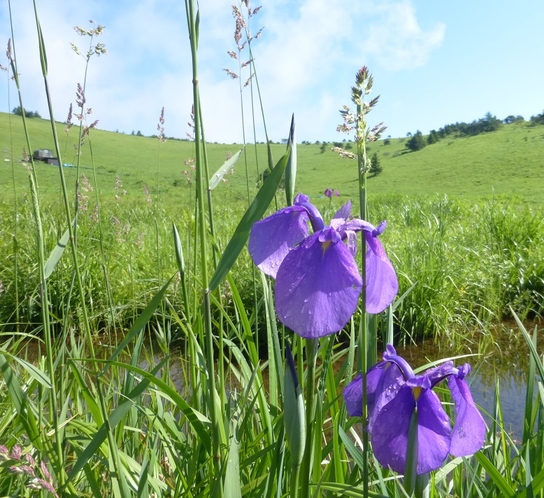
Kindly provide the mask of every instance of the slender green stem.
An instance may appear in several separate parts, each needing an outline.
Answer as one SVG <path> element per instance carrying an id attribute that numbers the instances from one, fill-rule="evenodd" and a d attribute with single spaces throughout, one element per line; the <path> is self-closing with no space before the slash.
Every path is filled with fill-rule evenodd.
<path id="1" fill-rule="evenodd" d="M 307 368 L 306 373 L 306 404 L 305 409 L 306 417 L 306 441 L 303 459 L 300 468 L 300 497 L 307 498 L 310 496 L 310 479 L 314 446 L 314 426 L 313 420 L 314 406 L 315 372 L 318 344 L 318 339 L 306 339 Z"/>
<path id="2" fill-rule="evenodd" d="M 361 267 L 363 278 L 363 283 L 361 295 L 361 309 L 359 345 L 361 365 L 362 383 L 362 412 L 363 420 L 367 420 L 367 398 L 366 373 L 368 369 L 368 350 L 366 300 L 366 254 L 367 248 L 364 235 L 361 235 L 362 246 L 361 257 Z M 357 124 L 356 122 L 357 135 L 356 139 L 357 143 L 358 173 L 360 212 L 361 219 L 366 220 L 368 216 L 367 201 L 367 165 L 366 142 L 366 123 L 364 117 L 362 101 L 360 99 L 357 103 Z M 369 441 L 367 431 L 363 431 L 362 435 L 363 451 L 363 494 L 365 498 L 368 496 L 369 466 L 368 467 L 369 453 Z"/>
<path id="3" fill-rule="evenodd" d="M 185 2 L 191 52 L 192 66 L 195 148 L 198 217 L 197 222 L 198 227 L 201 275 L 203 283 L 208 281 L 207 244 L 205 210 L 205 185 L 207 181 L 202 151 L 201 139 L 202 135 L 201 126 L 201 114 L 199 92 L 197 55 L 198 37 L 199 13 L 195 13 L 193 0 L 186 0 Z M 216 387 L 213 333 L 211 321 L 211 308 L 209 290 L 205 288 L 203 308 L 207 371 L 206 386 L 212 431 L 212 467 L 215 478 L 221 483 L 220 471 L 222 467 L 221 462 L 219 420 L 219 415 L 216 409 Z M 219 496 L 222 496 L 222 485 L 220 484 Z"/>

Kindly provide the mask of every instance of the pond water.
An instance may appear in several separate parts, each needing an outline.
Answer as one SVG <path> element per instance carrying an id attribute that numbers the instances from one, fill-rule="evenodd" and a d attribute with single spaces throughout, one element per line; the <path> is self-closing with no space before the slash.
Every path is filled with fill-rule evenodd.
<path id="1" fill-rule="evenodd" d="M 492 417 L 494 412 L 496 383 L 498 383 L 503 414 L 504 428 L 516 441 L 521 438 L 524 413 L 529 359 L 529 349 L 517 327 L 514 323 L 511 327 L 502 326 L 500 332 L 495 332 L 492 340 L 487 340 L 488 347 L 475 346 L 473 340 L 466 342 L 480 353 L 475 355 L 468 346 L 461 350 L 454 350 L 446 345 L 427 341 L 420 344 L 406 347 L 396 346 L 397 352 L 415 368 L 443 358 L 471 354 L 471 356 L 454 360 L 456 366 L 468 362 L 472 367 L 472 373 L 467 377 L 474 400 L 480 407 L 489 427 L 492 427 Z M 173 352 L 170 364 L 170 377 L 180 391 L 184 391 L 186 387 L 180 354 Z M 30 341 L 26 347 L 26 351 L 21 355 L 34 362 L 39 354 L 36 341 Z M 542 325 L 539 325 L 540 345 L 541 354 L 544 341 Z M 526 328 L 531 334 L 535 324 L 529 324 Z M 381 351 L 377 357 L 381 358 Z"/>

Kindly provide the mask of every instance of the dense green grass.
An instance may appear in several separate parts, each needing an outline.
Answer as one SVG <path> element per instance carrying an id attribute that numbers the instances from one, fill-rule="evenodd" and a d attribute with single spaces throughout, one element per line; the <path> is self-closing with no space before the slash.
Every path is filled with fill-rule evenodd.
<path id="1" fill-rule="evenodd" d="M 509 305 L 524 318 L 543 313 L 544 277 L 544 237 L 540 158 L 544 156 L 543 128 L 514 123 L 495 133 L 440 142 L 415 153 L 403 153 L 403 139 L 392 140 L 391 145 L 371 144 L 371 151 L 380 151 L 385 172 L 369 181 L 372 194 L 370 221 L 376 223 L 386 218 L 388 227 L 382 239 L 399 273 L 402 294 L 411 289 L 396 313 L 398 329 L 413 338 L 429 336 L 454 337 L 486 327 L 510 314 Z M 92 130 L 92 157 L 88 141 L 83 147 L 82 170 L 93 189 L 81 182 L 79 240 L 86 295 L 95 330 L 108 330 L 113 320 L 125 327 L 176 269 L 170 224 L 177 223 L 186 249 L 189 268 L 193 266 L 194 207 L 194 173 L 186 160 L 194 156 L 193 142 L 171 140 L 161 144 L 157 139 Z M 19 161 L 23 153 L 14 156 L 15 185 L 12 178 L 12 162 L 4 161 L 2 171 L 0 213 L 2 228 L 0 279 L 3 288 L 0 306 L 0 323 L 21 323 L 25 328 L 39 319 L 38 282 L 34 251 L 34 225 L 27 170 Z M 298 190 L 309 194 L 328 220 L 347 198 L 356 199 L 355 162 L 337 157 L 332 151 L 321 153 L 319 145 L 298 145 Z M 213 192 L 217 222 L 216 243 L 224 248 L 248 202 L 244 156 Z M 37 162 L 36 167 L 43 212 L 45 247 L 51 252 L 66 229 L 60 198 L 58 168 Z M 65 256 L 50 281 L 53 312 L 61 324 L 69 287 L 71 261 Z M 235 277 L 247 307 L 252 307 L 253 271 L 247 252 L 242 253 L 235 267 Z M 265 145 L 257 146 L 258 166 L 250 144 L 247 157 L 250 197 L 256 192 L 258 173 L 266 168 Z M 1 114 L 0 123 L 7 130 L 2 135 L 15 149 L 23 150 L 20 117 Z M 48 121 L 28 120 L 33 148 L 52 148 Z M 210 144 L 208 150 L 212 171 L 223 163 L 228 152 L 235 152 L 240 146 Z M 64 125 L 59 124 L 65 163 L 76 163 L 73 144 L 78 132 L 74 128 L 64 137 Z M 507 162 L 523 156 L 529 181 Z M 75 188 L 75 167 L 63 168 L 71 195 Z M 321 195 L 326 187 L 340 190 L 341 196 L 330 201 Z M 107 267 L 114 308 L 110 308 L 102 263 Z M 179 289 L 175 285 L 168 292 L 170 302 L 179 307 Z M 15 272 L 13 234 L 17 228 L 17 278 Z M 102 230 L 104 242 L 104 262 L 97 244 Z M 278 158 L 286 147 L 276 144 L 272 151 Z M 504 161 L 484 160 L 484 151 Z M 96 220 L 97 200 L 100 206 L 101 227 Z M 469 161 L 479 157 L 479 171 Z M 77 308 L 79 299 L 73 294 L 71 303 Z M 184 170 L 193 180 L 189 185 Z"/>
<path id="2" fill-rule="evenodd" d="M 526 123 L 514 123 L 503 127 L 498 131 L 467 138 L 446 138 L 417 152 L 408 152 L 403 138 L 391 139 L 391 145 L 385 145 L 383 140 L 369 146 L 370 154 L 377 152 L 384 170 L 382 174 L 369 179 L 371 194 L 429 195 L 442 194 L 466 197 L 470 199 L 500 195 L 512 195 L 525 202 L 539 203 L 544 201 L 544 169 L 542 161 L 544 154 L 544 126 L 530 126 Z M 92 135 L 93 154 L 100 182 L 99 188 L 104 192 L 112 191 L 116 175 L 119 175 L 127 192 L 141 194 L 144 183 L 153 194 L 160 192 L 166 198 L 183 198 L 186 181 L 183 171 L 191 169 L 183 162 L 195 156 L 192 142 L 172 140 L 160 145 L 157 139 L 93 130 Z M 340 158 L 328 148 L 322 154 L 320 144 L 298 146 L 298 171 L 297 188 L 311 196 L 320 196 L 327 187 L 339 190 L 343 199 L 357 198 L 357 183 L 354 179 L 355 161 Z M 20 117 L 0 112 L 0 147 L 5 151 L 4 158 L 20 160 L 25 143 Z M 215 195 L 228 201 L 247 198 L 244 156 L 236 165 L 234 174 L 228 176 L 228 190 L 220 184 Z M 49 121 L 31 118 L 28 122 L 33 148 L 53 148 Z M 266 146 L 247 146 L 249 176 L 254 180 L 250 186 L 254 189 L 259 175 L 266 167 Z M 209 144 L 208 151 L 212 172 L 223 163 L 227 154 L 236 152 L 242 146 L 234 144 Z M 74 144 L 77 140 L 77 130 L 73 128 L 65 136 L 64 125 L 59 124 L 58 129 L 64 154 L 63 163 L 76 163 Z M 43 193 L 58 194 L 58 172 L 51 166 L 39 167 L 40 186 Z M 5 162 L 0 174 L 0 191 L 4 198 L 13 192 L 9 163 Z M 26 186 L 26 170 L 17 163 L 17 184 Z M 88 145 L 84 145 L 81 159 L 83 167 L 91 167 Z M 271 147 L 276 160 L 284 153 L 285 145 L 276 144 Z M 67 179 L 74 183 L 73 170 L 65 168 Z"/>

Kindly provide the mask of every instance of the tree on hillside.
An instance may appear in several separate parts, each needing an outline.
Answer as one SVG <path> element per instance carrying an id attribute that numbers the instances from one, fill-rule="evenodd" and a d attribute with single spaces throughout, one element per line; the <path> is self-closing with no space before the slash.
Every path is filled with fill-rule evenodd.
<path id="1" fill-rule="evenodd" d="M 40 114 L 36 111 L 28 111 L 20 106 L 16 106 L 12 111 L 13 114 L 21 116 L 23 115 L 23 109 L 24 111 L 25 117 L 30 118 L 41 118 Z"/>
<path id="2" fill-rule="evenodd" d="M 405 146 L 410 150 L 415 152 L 416 151 L 420 150 L 426 146 L 426 141 L 422 134 L 418 129 L 417 132 L 406 142 Z"/>
<path id="3" fill-rule="evenodd" d="M 383 168 L 380 163 L 377 152 L 375 152 L 371 157 L 369 172 L 372 176 L 376 176 L 382 172 Z"/>
<path id="4" fill-rule="evenodd" d="M 325 141 L 323 141 L 320 148 L 320 152 L 323 153 L 326 151 L 328 143 Z"/>
<path id="5" fill-rule="evenodd" d="M 429 135 L 427 139 L 427 144 L 430 145 L 435 143 L 439 141 L 439 137 L 437 131 L 435 130 L 431 130 Z"/>
<path id="6" fill-rule="evenodd" d="M 509 124 L 517 122 L 524 121 L 524 120 L 523 116 L 519 115 L 518 116 L 510 115 L 503 120 L 504 124 Z"/>
<path id="7" fill-rule="evenodd" d="M 531 124 L 534 125 L 540 124 L 544 124 L 544 110 L 542 113 L 535 116 L 531 116 L 530 121 Z"/>

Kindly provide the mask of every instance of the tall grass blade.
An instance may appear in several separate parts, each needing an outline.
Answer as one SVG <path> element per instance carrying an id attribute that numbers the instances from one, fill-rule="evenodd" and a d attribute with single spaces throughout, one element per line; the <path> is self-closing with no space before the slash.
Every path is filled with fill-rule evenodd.
<path id="1" fill-rule="evenodd" d="M 534 495 L 541 492 L 544 488 L 544 468 L 531 480 L 531 491 Z M 515 498 L 529 498 L 529 489 L 525 489 L 517 494 Z"/>
<path id="2" fill-rule="evenodd" d="M 328 491 L 330 491 L 335 494 L 332 496 L 342 497 L 359 498 L 363 498 L 367 496 L 374 498 L 387 498 L 389 497 L 373 492 L 369 491 L 367 494 L 363 489 L 353 485 L 328 482 L 318 484 L 319 488 Z M 313 485 L 313 487 L 317 487 L 317 485 Z"/>
<path id="3" fill-rule="evenodd" d="M 293 467 L 297 467 L 301 464 L 304 453 L 304 449 L 306 441 L 306 432 L 304 402 L 296 371 L 295 365 L 289 345 L 288 344 L 286 349 L 287 359 L 284 380 L 284 418 L 285 430 L 291 451 L 291 458 Z"/>
<path id="4" fill-rule="evenodd" d="M 535 363 L 539 373 L 541 379 L 544 381 L 544 363 L 540 360 L 540 356 L 531 337 L 528 333 L 523 324 L 517 315 L 511 307 L 510 309 L 525 340 L 529 348 L 531 355 L 535 359 Z"/>
<path id="5" fill-rule="evenodd" d="M 243 149 L 241 149 L 237 152 L 221 166 L 211 178 L 209 182 L 209 189 L 212 190 L 216 188 L 227 173 L 232 170 L 237 161 L 242 153 Z"/>
<path id="6" fill-rule="evenodd" d="M 19 421 L 23 428 L 29 440 L 39 448 L 42 446 L 37 421 L 32 410 L 29 409 L 29 405 L 30 399 L 22 388 L 20 383 L 14 372 L 8 363 L 3 353 L 0 353 L 0 369 L 2 372 L 10 400 L 17 413 Z"/>
<path id="7" fill-rule="evenodd" d="M 242 498 L 242 492 L 240 482 L 239 453 L 239 444 L 236 435 L 236 431 L 235 431 L 231 438 L 225 477 L 224 488 L 225 497 L 234 498 Z"/>
<path id="8" fill-rule="evenodd" d="M 118 362 L 112 362 L 108 361 L 111 365 L 128 370 L 147 380 L 158 389 L 176 405 L 187 419 L 194 430 L 200 442 L 209 454 L 211 451 L 210 420 L 187 403 L 179 393 L 176 388 L 174 388 L 162 380 L 156 377 L 154 373 L 145 371 L 142 368 Z"/>
<path id="9" fill-rule="evenodd" d="M 529 368 L 527 378 L 524 418 L 523 425 L 523 430 L 522 445 L 528 445 L 534 427 L 533 410 L 533 402 L 535 389 L 536 365 L 535 357 L 531 354 L 529 358 Z M 537 339 L 537 330 L 535 326 L 532 342 L 536 349 Z"/>
<path id="10" fill-rule="evenodd" d="M 45 388 L 50 389 L 52 385 L 50 377 L 42 370 L 32 364 L 17 356 L 9 354 L 7 351 L 3 351 L 2 354 L 7 356 L 19 363 L 28 374 L 28 375 L 34 379 Z"/>
<path id="11" fill-rule="evenodd" d="M 288 147 L 291 151 L 285 172 L 285 189 L 287 205 L 291 206 L 293 203 L 295 195 L 297 167 L 297 155 L 295 133 L 295 124 L 294 113 L 292 117 L 288 141 Z"/>
<path id="12" fill-rule="evenodd" d="M 53 272 L 56 266 L 60 260 L 67 246 L 70 239 L 70 230 L 66 230 L 65 232 L 52 251 L 44 266 L 44 277 L 47 279 Z M 75 219 L 74 222 L 75 225 Z"/>
<path id="13" fill-rule="evenodd" d="M 72 468 L 68 477 L 69 482 L 85 466 L 94 455 L 100 453 L 99 449 L 106 440 L 108 432 L 112 431 L 122 420 L 136 401 L 149 385 L 150 379 L 144 379 L 129 393 L 126 395 L 125 399 L 110 415 L 107 422 L 103 423 L 96 433 L 91 441 L 79 457 Z M 152 375 L 156 374 L 167 360 L 165 357 L 152 371 Z"/>
<path id="14" fill-rule="evenodd" d="M 512 498 L 516 497 L 516 491 L 509 485 L 507 481 L 496 467 L 481 451 L 480 451 L 475 454 L 475 457 L 484 469 L 489 475 L 491 479 L 499 489 L 501 493 L 501 496 Z"/>
<path id="15" fill-rule="evenodd" d="M 235 262 L 246 243 L 247 242 L 252 225 L 262 217 L 273 199 L 287 165 L 291 152 L 289 148 L 286 153 L 278 162 L 262 186 L 251 204 L 243 216 L 223 253 L 215 272 L 210 281 L 208 290 L 213 291 L 223 280 Z"/>

